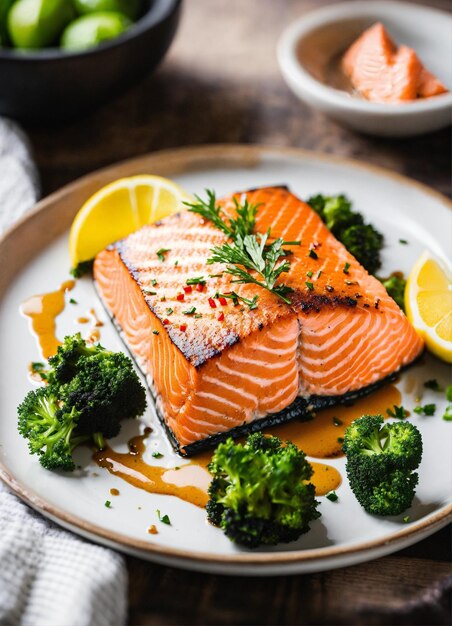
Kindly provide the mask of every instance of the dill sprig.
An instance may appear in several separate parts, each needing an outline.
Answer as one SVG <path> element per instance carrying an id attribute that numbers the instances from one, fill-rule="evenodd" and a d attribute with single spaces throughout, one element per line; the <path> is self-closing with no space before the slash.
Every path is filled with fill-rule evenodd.
<path id="1" fill-rule="evenodd" d="M 225 222 L 221 206 L 217 204 L 215 192 L 211 190 L 206 190 L 207 201 L 195 195 L 196 202 L 186 203 L 189 211 L 196 213 L 208 220 L 232 240 L 220 246 L 214 246 L 211 250 L 212 256 L 208 258 L 207 263 L 212 264 L 217 262 L 226 264 L 225 271 L 235 277 L 232 283 L 255 284 L 266 289 L 279 297 L 289 305 L 290 301 L 286 296 L 294 290 L 285 284 L 275 284 L 280 275 L 289 271 L 290 263 L 285 257 L 289 256 L 291 252 L 284 249 L 282 245 L 299 245 L 301 242 L 286 242 L 281 237 L 268 244 L 270 232 L 254 234 L 255 218 L 259 205 L 250 204 L 245 197 L 241 203 L 234 197 L 236 218 L 229 218 Z M 257 276 L 249 272 L 257 272 Z"/>

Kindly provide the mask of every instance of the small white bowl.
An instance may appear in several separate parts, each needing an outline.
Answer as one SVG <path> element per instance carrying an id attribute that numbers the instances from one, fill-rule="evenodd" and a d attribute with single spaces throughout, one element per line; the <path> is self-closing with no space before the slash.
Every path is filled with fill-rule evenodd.
<path id="1" fill-rule="evenodd" d="M 334 58 L 338 59 L 351 43 L 367 28 L 376 22 L 382 22 L 398 45 L 404 44 L 414 49 L 428 70 L 432 71 L 450 90 L 452 86 L 452 17 L 447 13 L 427 7 L 396 1 L 365 0 L 331 5 L 307 14 L 290 25 L 283 33 L 278 44 L 277 54 L 280 67 L 287 84 L 301 100 L 354 129 L 370 134 L 395 137 L 416 135 L 440 129 L 451 123 L 452 92 L 420 100 L 398 104 L 374 103 L 326 84 L 326 75 Z"/>

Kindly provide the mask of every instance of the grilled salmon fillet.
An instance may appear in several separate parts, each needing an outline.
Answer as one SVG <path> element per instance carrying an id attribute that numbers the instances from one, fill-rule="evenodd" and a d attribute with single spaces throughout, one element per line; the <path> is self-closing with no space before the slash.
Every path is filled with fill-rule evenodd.
<path id="1" fill-rule="evenodd" d="M 342 60 L 342 69 L 350 79 L 353 85 L 366 99 L 378 102 L 399 102 L 434 96 L 447 92 L 446 87 L 430 72 L 423 65 L 414 50 L 406 46 L 397 47 L 382 24 L 376 23 L 362 34 L 350 47 L 346 52 Z"/>
<path id="2" fill-rule="evenodd" d="M 94 261 L 94 274 L 99 294 L 149 381 L 155 394 L 158 411 L 178 448 L 187 453 L 196 448 L 196 443 L 244 426 L 258 428 L 269 415 L 293 416 L 302 399 L 306 405 L 314 398 L 332 398 L 336 403 L 351 393 L 367 390 L 415 359 L 423 349 L 423 343 L 395 302 L 390 298 L 382 284 L 368 273 L 335 238 L 311 208 L 283 187 L 270 187 L 245 192 L 249 203 L 260 204 L 256 219 L 256 232 L 266 232 L 270 227 L 272 238 L 282 237 L 287 241 L 301 241 L 301 245 L 291 247 L 290 272 L 281 275 L 281 281 L 293 288 L 290 305 L 260 286 L 232 284 L 222 264 L 206 265 L 212 246 L 224 243 L 224 234 L 194 213 L 182 212 L 143 228 L 101 252 Z M 254 310 L 214 296 L 233 290 L 246 299 L 258 295 L 258 306 Z M 234 215 L 233 196 L 221 200 L 225 214 Z M 188 288 L 186 279 L 203 276 L 207 284 Z"/>

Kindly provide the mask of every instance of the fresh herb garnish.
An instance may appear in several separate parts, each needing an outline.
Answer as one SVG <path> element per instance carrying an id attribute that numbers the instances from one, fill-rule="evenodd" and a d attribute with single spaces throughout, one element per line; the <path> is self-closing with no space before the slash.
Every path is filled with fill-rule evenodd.
<path id="1" fill-rule="evenodd" d="M 159 521 L 165 524 L 170 525 L 171 523 L 169 516 L 165 514 L 166 515 L 161 516 L 161 514 L 160 510 L 156 510 Z"/>
<path id="2" fill-rule="evenodd" d="M 40 373 L 44 370 L 45 366 L 46 365 L 42 362 L 32 362 L 31 365 L 31 369 L 33 372 Z"/>
<path id="3" fill-rule="evenodd" d="M 166 309 L 166 313 L 169 315 L 171 315 L 174 311 L 174 309 L 170 307 Z"/>
<path id="4" fill-rule="evenodd" d="M 309 251 L 308 256 L 316 260 L 318 259 L 318 256 L 316 252 L 311 248 Z"/>
<path id="5" fill-rule="evenodd" d="M 342 437 L 338 437 L 337 440 L 338 443 L 342 443 L 344 442 L 344 438 Z"/>
<path id="6" fill-rule="evenodd" d="M 152 457 L 157 458 L 162 458 L 164 455 L 161 453 L 157 451 L 155 451 L 152 453 Z"/>
<path id="7" fill-rule="evenodd" d="M 159 331 L 155 329 L 152 331 L 154 335 L 159 335 Z"/>
<path id="8" fill-rule="evenodd" d="M 253 234 L 258 206 L 250 204 L 246 198 L 240 203 L 235 197 L 234 200 L 237 217 L 224 220 L 221 207 L 216 201 L 215 193 L 211 190 L 206 190 L 207 196 L 207 201 L 202 200 L 199 196 L 195 196 L 196 203 L 186 203 L 189 211 L 196 213 L 207 219 L 233 241 L 211 249 L 212 256 L 207 260 L 207 264 L 220 263 L 228 264 L 225 271 L 236 278 L 232 282 L 244 284 L 252 283 L 262 287 L 273 293 L 290 305 L 290 301 L 286 296 L 294 290 L 284 284 L 276 285 L 276 281 L 282 273 L 288 272 L 290 264 L 287 260 L 277 263 L 290 254 L 282 245 L 299 245 L 299 242 L 286 242 L 281 238 L 276 239 L 270 244 L 268 240 L 270 236 L 270 230 L 263 234 Z M 249 272 L 255 272 L 262 278 L 261 280 Z"/>
<path id="9" fill-rule="evenodd" d="M 107 508 L 111 508 L 111 501 L 107 500 L 106 500 L 104 504 L 105 507 Z"/>
<path id="10" fill-rule="evenodd" d="M 148 295 L 156 295 L 157 293 L 158 292 L 147 290 L 149 289 L 144 289 L 143 291 Z"/>
<path id="11" fill-rule="evenodd" d="M 409 244 L 408 243 L 408 241 L 404 239 L 399 239 L 399 243 L 405 245 Z"/>
<path id="12" fill-rule="evenodd" d="M 313 272 L 311 271 L 309 271 L 305 274 L 310 278 L 312 278 L 313 274 Z"/>
<path id="13" fill-rule="evenodd" d="M 157 280 L 155 279 L 151 279 L 151 285 L 155 287 L 157 284 Z"/>
<path id="14" fill-rule="evenodd" d="M 334 425 L 337 426 L 343 425 L 343 421 L 338 418 L 335 415 L 332 419 Z"/>
<path id="15" fill-rule="evenodd" d="M 387 412 L 388 416 L 399 419 L 405 419 L 408 415 L 407 411 L 405 410 L 403 406 L 401 406 L 393 405 L 393 409 L 387 409 Z"/>
<path id="16" fill-rule="evenodd" d="M 186 281 L 186 284 L 189 285 L 195 285 L 199 284 L 204 285 L 206 284 L 206 281 L 203 276 L 199 276 L 201 277 L 188 278 Z"/>
<path id="17" fill-rule="evenodd" d="M 315 290 L 314 289 L 314 286 L 312 282 L 306 281 L 305 284 L 307 288 L 311 291 Z"/>
<path id="18" fill-rule="evenodd" d="M 334 502 L 338 501 L 339 498 L 338 497 L 335 491 L 332 491 L 327 494 L 326 493 L 326 498 L 331 501 Z"/>
<path id="19" fill-rule="evenodd" d="M 434 391 L 440 392 L 444 391 L 444 389 L 439 383 L 436 379 L 431 379 L 424 382 L 424 387 L 428 389 L 430 389 Z"/>
<path id="20" fill-rule="evenodd" d="M 165 259 L 165 257 L 166 253 L 170 251 L 170 249 L 160 248 L 156 253 L 158 258 L 162 263 Z"/>
<path id="21" fill-rule="evenodd" d="M 321 276 L 323 272 L 324 271 L 320 270 L 317 275 L 317 279 L 319 279 Z"/>
<path id="22" fill-rule="evenodd" d="M 452 402 L 452 385 L 448 385 L 448 386 L 446 390 L 446 399 L 450 402 Z"/>
<path id="23" fill-rule="evenodd" d="M 223 273 L 218 273 L 216 274 L 209 274 L 209 277 L 212 278 L 221 278 L 223 275 Z"/>
<path id="24" fill-rule="evenodd" d="M 193 315 L 196 311 L 196 307 L 193 306 L 188 309 L 181 312 L 185 315 Z"/>
<path id="25" fill-rule="evenodd" d="M 410 521 L 410 516 L 404 516 L 402 520 L 405 523 L 409 523 Z"/>
<path id="26" fill-rule="evenodd" d="M 75 299 L 71 297 L 69 300 L 70 305 L 71 304 L 75 304 L 74 305 L 78 304 L 78 303 Z"/>
<path id="27" fill-rule="evenodd" d="M 343 269 L 343 273 L 347 274 L 347 275 L 349 274 L 350 264 L 351 263 L 346 262 Z"/>
<path id="28" fill-rule="evenodd" d="M 215 297 L 220 298 L 224 298 L 231 299 L 234 305 L 235 306 L 242 302 L 248 306 L 252 310 L 257 308 L 257 303 L 260 296 L 256 295 L 251 299 L 238 295 L 234 290 L 233 292 L 222 294 L 216 292 Z"/>
<path id="29" fill-rule="evenodd" d="M 428 416 L 432 416 L 435 414 L 436 408 L 436 404 L 427 404 L 423 406 L 416 406 L 413 410 L 416 414 Z"/>

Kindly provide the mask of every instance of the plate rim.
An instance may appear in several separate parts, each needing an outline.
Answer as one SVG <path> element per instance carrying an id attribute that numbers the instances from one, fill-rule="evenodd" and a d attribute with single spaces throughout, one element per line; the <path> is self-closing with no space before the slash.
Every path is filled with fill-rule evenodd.
<path id="1" fill-rule="evenodd" d="M 93 537 L 101 543 L 114 544 L 118 549 L 141 554 L 149 558 L 172 559 L 189 566 L 190 562 L 206 566 L 230 565 L 259 566 L 280 566 L 326 561 L 344 556 L 355 559 L 372 550 L 396 551 L 398 544 L 421 535 L 419 539 L 438 530 L 452 519 L 452 503 L 443 505 L 439 510 L 395 532 L 389 532 L 387 536 L 351 545 L 322 547 L 313 549 L 257 553 L 249 552 L 216 555 L 187 549 L 175 548 L 129 537 L 84 520 L 47 501 L 14 477 L 0 459 L 0 479 L 24 502 L 56 523 L 62 522 L 63 527 L 72 529 L 83 536 Z M 124 168 L 138 171 L 142 163 L 165 162 L 176 167 L 174 174 L 196 169 L 197 164 L 215 164 L 215 160 L 233 165 L 244 161 L 257 164 L 267 155 L 275 155 L 303 160 L 309 159 L 366 170 L 377 175 L 389 178 L 431 196 L 452 210 L 452 201 L 441 193 L 420 182 L 386 168 L 346 157 L 297 148 L 255 144 L 209 144 L 156 151 L 112 164 L 77 179 L 39 201 L 34 208 L 5 232 L 0 239 L 0 251 L 10 238 L 26 224 L 59 200 L 69 195 L 79 188 L 87 187 L 98 179 L 102 180 L 117 177 L 116 172 Z M 177 172 L 177 166 L 182 164 L 182 170 Z"/>

